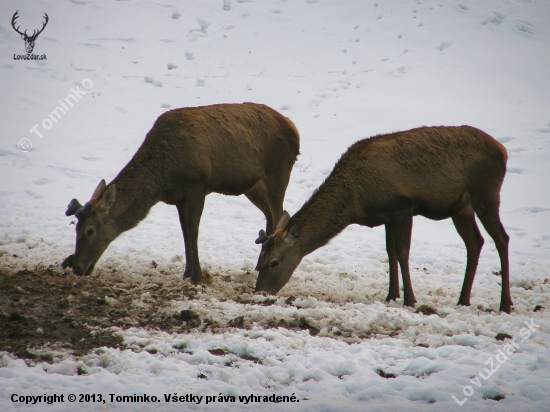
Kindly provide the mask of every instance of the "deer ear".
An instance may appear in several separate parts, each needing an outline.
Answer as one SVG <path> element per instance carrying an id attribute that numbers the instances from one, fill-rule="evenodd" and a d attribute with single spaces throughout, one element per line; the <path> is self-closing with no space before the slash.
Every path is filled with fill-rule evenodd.
<path id="1" fill-rule="evenodd" d="M 290 220 L 290 216 L 286 210 L 285 210 L 281 216 L 276 228 L 276 231 L 284 229 L 289 221 Z"/>
<path id="2" fill-rule="evenodd" d="M 99 205 L 99 210 L 104 211 L 108 211 L 114 205 L 116 198 L 116 185 L 112 184 L 103 194 L 101 201 Z"/>
<path id="3" fill-rule="evenodd" d="M 106 188 L 106 183 L 104 179 L 102 179 L 94 191 L 92 195 L 91 200 L 99 199 L 105 190 Z"/>
<path id="4" fill-rule="evenodd" d="M 294 241 L 296 239 L 299 233 L 299 224 L 294 224 L 290 230 L 289 233 L 290 231 L 289 235 L 293 238 Z"/>
<path id="5" fill-rule="evenodd" d="M 284 242 L 291 245 L 295 242 L 298 236 L 299 232 L 299 224 L 296 223 L 292 225 L 292 226 L 287 233 L 284 238 Z"/>

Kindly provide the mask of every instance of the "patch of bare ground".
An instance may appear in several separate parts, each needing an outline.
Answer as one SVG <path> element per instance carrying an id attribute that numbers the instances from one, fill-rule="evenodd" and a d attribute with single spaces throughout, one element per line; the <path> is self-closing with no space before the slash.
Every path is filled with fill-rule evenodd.
<path id="1" fill-rule="evenodd" d="M 80 357 L 88 354 L 101 347 L 122 347 L 139 351 L 143 348 L 124 344 L 121 331 L 132 328 L 181 334 L 198 333 L 222 333 L 237 329 L 247 330 L 258 327 L 269 328 L 283 328 L 295 331 L 307 331 L 311 336 L 327 337 L 351 343 L 367 339 L 399 335 L 401 328 L 383 313 L 367 311 L 361 314 L 368 321 L 364 324 L 356 319 L 357 313 L 352 316 L 340 305 L 334 305 L 334 316 L 327 317 L 324 312 L 302 306 L 307 297 L 300 293 L 296 296 L 263 296 L 254 293 L 254 279 L 248 271 L 231 275 L 220 270 L 213 273 L 213 281 L 203 286 L 195 286 L 181 279 L 180 269 L 166 271 L 154 264 L 150 268 L 136 275 L 113 267 L 96 270 L 91 276 L 78 276 L 56 265 L 39 266 L 33 270 L 18 270 L 0 267 L 0 349 L 31 362 L 53 362 L 54 358 L 70 355 Z"/>
<path id="2" fill-rule="evenodd" d="M 114 332 L 119 328 L 123 329 L 134 326 L 171 332 L 177 326 L 182 332 L 195 326 L 193 322 L 189 325 L 179 317 L 165 310 L 173 299 L 193 298 L 197 291 L 188 283 L 171 277 L 161 283 L 147 278 L 136 284 L 117 282 L 117 277 L 78 276 L 50 267 L 34 271 L 24 270 L 13 272 L 0 268 L 0 350 L 7 351 L 21 358 L 49 361 L 50 352 L 59 350 L 79 357 L 101 346 L 116 347 L 122 346 L 122 338 Z"/>

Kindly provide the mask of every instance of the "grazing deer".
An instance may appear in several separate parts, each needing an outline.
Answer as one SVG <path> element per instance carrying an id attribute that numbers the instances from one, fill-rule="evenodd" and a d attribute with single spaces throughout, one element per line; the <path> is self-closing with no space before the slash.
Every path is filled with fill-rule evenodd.
<path id="1" fill-rule="evenodd" d="M 282 206 L 292 167 L 299 153 L 299 134 L 292 121 L 265 105 L 246 103 L 242 104 L 226 104 L 170 110 L 158 118 L 139 149 L 114 180 L 108 186 L 103 179 L 95 190 L 90 201 L 83 206 L 74 198 L 70 203 L 65 214 L 77 216 L 75 254 L 63 264 L 72 267 L 74 274 L 91 274 L 96 263 L 110 243 L 121 233 L 134 227 L 145 217 L 152 206 L 161 201 L 177 207 L 185 244 L 186 267 L 183 275 L 195 284 L 200 283 L 202 274 L 197 249 L 198 230 L 206 195 L 213 192 L 231 195 L 243 194 L 266 215 L 266 233 L 272 233 L 283 212 Z"/>
<path id="2" fill-rule="evenodd" d="M 49 20 L 48 14 L 44 13 L 44 17 L 45 21 L 43 23 L 43 27 L 39 30 L 33 30 L 33 34 L 31 36 L 27 35 L 27 30 L 24 32 L 19 31 L 20 26 L 15 26 L 18 16 L 18 10 L 13 15 L 11 23 L 14 30 L 19 34 L 20 34 L 24 41 L 27 53 L 32 53 L 34 48 L 35 42 L 40 33 L 44 30 Z"/>
<path id="3" fill-rule="evenodd" d="M 467 248 L 467 263 L 464 282 L 458 304 L 469 306 L 471 290 L 481 249 L 484 242 L 476 223 L 476 215 L 494 241 L 500 256 L 502 285 L 500 310 L 509 313 L 512 302 L 509 289 L 508 236 L 501 223 L 499 215 L 500 190 L 506 170 L 507 152 L 503 145 L 481 130 L 467 126 L 455 127 L 426 127 L 364 139 L 351 146 L 338 162 L 330 175 L 296 214 L 291 218 L 285 210 L 273 236 L 261 231 L 256 243 L 262 243 L 262 250 L 258 263 L 259 273 L 256 290 L 276 294 L 288 281 L 303 257 L 324 245 L 351 223 L 372 227 L 386 225 L 386 246 L 389 259 L 389 291 L 386 302 L 399 297 L 398 262 L 401 269 L 404 288 L 404 305 L 413 306 L 416 302 L 411 283 L 408 263 L 413 217 L 418 214 L 437 221 L 450 217 Z"/>

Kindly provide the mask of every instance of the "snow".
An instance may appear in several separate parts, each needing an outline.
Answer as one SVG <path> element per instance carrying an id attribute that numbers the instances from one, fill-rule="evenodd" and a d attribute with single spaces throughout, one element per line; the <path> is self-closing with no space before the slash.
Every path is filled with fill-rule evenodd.
<path id="1" fill-rule="evenodd" d="M 513 410 L 550 411 L 550 321 L 545 314 L 550 307 L 550 111 L 550 7 L 546 1 L 499 0 L 446 2 L 428 0 L 379 2 L 314 0 L 118 1 L 21 2 L 5 0 L 0 28 L 0 66 L 2 94 L 0 124 L 0 266 L 21 269 L 59 263 L 74 250 L 74 227 L 63 213 L 71 197 L 86 201 L 102 177 L 110 181 L 132 156 L 157 117 L 170 108 L 242 101 L 265 103 L 292 119 L 301 133 L 301 151 L 286 194 L 285 208 L 293 215 L 330 172 L 337 159 L 356 139 L 426 125 L 475 125 L 504 143 L 509 153 L 508 171 L 502 190 L 501 217 L 509 235 L 513 314 L 497 313 L 500 294 L 498 255 L 488 234 L 474 283 L 471 307 L 456 307 L 465 267 L 465 248 L 449 220 L 438 222 L 415 218 L 410 260 L 412 280 L 418 303 L 432 306 L 438 313 L 427 316 L 402 306 L 402 301 L 384 304 L 388 285 L 384 230 L 351 226 L 326 246 L 307 256 L 271 306 L 259 304 L 267 298 L 237 289 L 256 282 L 254 268 L 259 250 L 253 241 L 264 224 L 262 213 L 243 197 L 208 196 L 198 239 L 201 264 L 215 277 L 212 285 L 202 287 L 194 301 L 174 300 L 173 311 L 192 310 L 222 326 L 241 315 L 248 330 L 228 326 L 221 332 L 168 333 L 134 328 L 118 331 L 126 343 L 123 349 L 102 348 L 82 357 L 29 365 L 0 349 L 0 410 L 74 411 L 73 403 L 25 405 L 11 400 L 11 395 L 102 394 L 107 403 L 79 403 L 84 410 L 150 410 L 151 404 L 112 402 L 107 395 L 154 395 L 163 401 L 153 406 L 160 411 L 188 409 L 333 411 L 422 410 L 473 411 Z M 109 276 L 113 267 L 126 284 L 139 283 L 154 259 L 162 270 L 156 277 L 178 277 L 184 272 L 183 242 L 175 208 L 159 203 L 138 227 L 115 239 L 96 266 L 96 276 Z M 13 54 L 24 54 L 23 42 L 10 26 L 9 17 L 18 9 L 22 28 L 38 25 L 45 11 L 51 20 L 36 42 L 34 54 L 47 54 L 47 61 L 13 60 Z M 239 402 L 239 395 L 296 395 L 297 403 Z M 81 91 L 78 100 L 54 123 L 43 120 L 75 89 Z M 276 327 L 278 320 L 291 318 L 314 326 L 317 332 Z M 164 394 L 204 396 L 200 405 L 165 402 Z M 496 333 L 507 333 L 517 345 L 495 339 Z M 235 402 L 218 403 L 218 394 L 237 397 Z M 500 364 L 498 354 L 506 347 L 513 352 Z M 149 295 L 134 303 L 147 306 Z M 499 368 L 488 376 L 489 364 Z M 206 395 L 217 399 L 206 406 Z M 546 309 L 532 312 L 538 304 Z M 237 295 L 249 303 L 236 302 Z"/>

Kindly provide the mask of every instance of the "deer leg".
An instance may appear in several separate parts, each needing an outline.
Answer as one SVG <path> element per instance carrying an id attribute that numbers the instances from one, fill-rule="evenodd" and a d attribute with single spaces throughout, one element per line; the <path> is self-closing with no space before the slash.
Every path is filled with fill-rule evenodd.
<path id="1" fill-rule="evenodd" d="M 191 278 L 192 255 L 190 254 L 191 244 L 188 236 L 189 232 L 188 228 L 188 209 L 185 200 L 175 205 L 177 209 L 183 236 L 184 240 L 185 255 L 186 261 L 184 274 L 182 279 Z"/>
<path id="2" fill-rule="evenodd" d="M 266 232 L 268 235 L 273 234 L 275 225 L 274 221 L 274 217 L 270 208 L 267 195 L 267 191 L 264 183 L 260 180 L 250 189 L 244 193 L 247 198 L 259 209 L 261 210 L 264 215 L 266 219 Z"/>
<path id="3" fill-rule="evenodd" d="M 269 205 L 266 188 L 264 183 L 260 180 L 257 184 L 252 187 L 249 191 L 245 192 L 245 196 L 259 209 L 261 210 L 264 215 L 266 219 L 266 233 L 269 235 L 273 233 L 275 228 L 274 217 L 272 214 L 272 211 Z M 257 272 L 259 269 L 260 255 L 255 268 Z M 280 217 L 279 215 L 277 219 Z"/>
<path id="4" fill-rule="evenodd" d="M 457 231 L 463 240 L 465 244 L 467 252 L 467 262 L 464 281 L 458 304 L 459 305 L 470 306 L 470 301 L 471 291 L 478 263 L 479 258 L 484 241 L 475 220 L 475 212 L 469 204 L 468 206 L 452 217 L 453 222 Z"/>
<path id="5" fill-rule="evenodd" d="M 189 190 L 186 195 L 184 201 L 176 205 L 179 216 L 185 244 L 186 266 L 183 279 L 190 278 L 193 284 L 200 284 L 202 276 L 198 253 L 198 232 L 200 220 L 204 206 L 205 196 L 204 192 L 201 187 L 194 190 Z"/>
<path id="6" fill-rule="evenodd" d="M 386 236 L 386 246 L 389 262 L 389 291 L 385 301 L 388 302 L 392 300 L 396 300 L 400 296 L 399 287 L 398 264 L 395 241 L 395 229 L 391 222 L 385 224 Z"/>
<path id="7" fill-rule="evenodd" d="M 500 257 L 501 265 L 501 275 L 502 289 L 501 296 L 500 311 L 510 313 L 513 304 L 510 292 L 508 250 L 509 238 L 500 220 L 499 213 L 499 203 L 497 198 L 497 201 L 493 201 L 491 205 L 483 207 L 477 207 L 473 204 L 476 213 L 488 234 L 492 237 Z"/>
<path id="8" fill-rule="evenodd" d="M 274 231 L 283 213 L 283 205 L 286 191 L 290 178 L 290 176 L 294 162 L 293 160 L 290 164 L 283 163 L 279 165 L 279 169 L 268 175 L 263 179 L 266 190 L 266 193 L 269 207 L 273 218 Z M 267 235 L 271 234 L 268 230 Z"/>
<path id="9" fill-rule="evenodd" d="M 283 203 L 286 184 L 281 191 L 275 184 L 268 187 L 264 181 L 260 180 L 252 189 L 245 193 L 248 199 L 263 212 L 266 218 L 266 231 L 267 235 L 273 234 L 281 216 L 283 211 Z M 261 254 L 259 255 L 255 270 L 259 270 L 259 266 Z"/>
<path id="10" fill-rule="evenodd" d="M 404 306 L 414 306 L 416 302 L 413 291 L 410 277 L 409 264 L 409 255 L 411 239 L 413 218 L 412 213 L 398 213 L 394 218 L 392 224 L 395 230 L 395 247 L 397 259 L 400 265 L 403 283 L 404 295 Z"/>
<path id="11" fill-rule="evenodd" d="M 288 184 L 289 176 L 290 175 L 286 174 L 286 178 L 284 177 L 285 173 L 283 172 L 283 177 L 276 177 L 276 183 L 270 182 L 268 179 L 266 182 L 266 190 L 267 198 L 270 210 L 273 217 L 274 227 L 274 232 L 283 213 L 283 205 L 285 194 L 286 188 Z"/>

